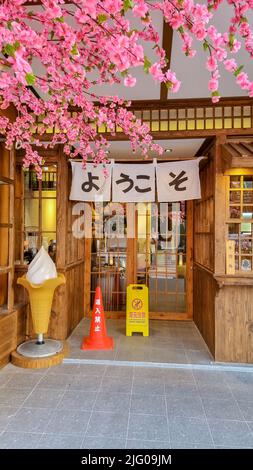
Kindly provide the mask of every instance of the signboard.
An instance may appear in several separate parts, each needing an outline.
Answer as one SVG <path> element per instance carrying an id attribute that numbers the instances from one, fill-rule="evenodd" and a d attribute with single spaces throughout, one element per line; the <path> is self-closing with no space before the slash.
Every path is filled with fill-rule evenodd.
<path id="1" fill-rule="evenodd" d="M 113 202 L 155 202 L 155 168 L 153 164 L 114 164 L 113 167 L 112 198 Z"/>
<path id="2" fill-rule="evenodd" d="M 72 181 L 71 190 L 69 198 L 71 200 L 82 201 L 86 202 L 99 200 L 101 197 L 103 201 L 111 201 L 111 169 L 112 165 L 110 164 L 104 166 L 100 165 L 94 166 L 95 165 L 87 162 L 85 170 L 82 166 L 82 163 L 78 162 L 71 162 L 72 170 Z"/>
<path id="3" fill-rule="evenodd" d="M 156 168 L 157 182 L 158 202 L 173 202 L 187 200 L 197 199 L 201 198 L 201 192 L 199 176 L 199 161 L 204 157 L 201 157 L 194 160 L 163 163 L 159 163 Z"/>
<path id="4" fill-rule="evenodd" d="M 226 274 L 234 275 L 235 273 L 235 241 L 233 240 L 227 240 L 226 243 Z"/>
<path id="5" fill-rule="evenodd" d="M 127 288 L 127 302 L 126 325 L 126 336 L 132 336 L 132 333 L 143 333 L 143 336 L 149 336 L 149 319 L 148 296 L 148 287 L 144 285 L 136 284 L 130 284 Z"/>
<path id="6" fill-rule="evenodd" d="M 201 198 L 199 175 L 199 162 L 202 157 L 189 161 L 183 161 L 153 164 L 154 163 L 138 164 L 116 164 L 112 163 L 106 165 L 100 164 L 96 166 L 92 163 L 87 163 L 84 170 L 82 163 L 72 161 L 72 183 L 70 195 L 70 200 L 81 201 L 112 201 L 116 203 L 152 202 L 156 201 L 156 195 L 155 184 L 157 188 L 158 202 L 172 202 Z M 111 185 L 112 187 L 112 199 L 111 196 Z"/>

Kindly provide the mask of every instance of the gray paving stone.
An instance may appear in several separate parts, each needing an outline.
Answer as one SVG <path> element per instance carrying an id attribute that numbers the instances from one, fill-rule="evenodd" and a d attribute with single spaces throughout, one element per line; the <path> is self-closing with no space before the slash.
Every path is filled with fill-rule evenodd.
<path id="1" fill-rule="evenodd" d="M 226 383 L 226 376 L 225 372 L 219 371 L 205 370 L 201 370 L 193 369 L 193 375 L 198 385 L 210 384 L 211 385 Z"/>
<path id="2" fill-rule="evenodd" d="M 87 436 L 84 440 L 81 447 L 83 449 L 124 449 L 125 447 L 125 439 L 108 438 L 98 437 L 91 437 Z"/>
<path id="3" fill-rule="evenodd" d="M 43 434 L 37 433 L 15 432 L 4 432 L 0 437 L 0 449 L 36 449 L 39 441 L 42 435 Z"/>
<path id="4" fill-rule="evenodd" d="M 165 369 L 167 368 L 161 370 L 163 370 L 163 375 L 165 383 L 169 385 L 170 384 L 175 384 L 179 382 L 188 382 L 194 384 L 195 384 L 193 373 L 191 370 L 181 369 Z"/>
<path id="5" fill-rule="evenodd" d="M 239 420 L 243 420 L 243 416 L 238 406 L 236 401 L 231 397 L 223 400 L 203 399 L 203 404 L 205 411 L 207 417 L 210 418 Z"/>
<path id="6" fill-rule="evenodd" d="M 77 410 L 70 410 L 67 409 L 63 410 L 56 410 L 51 416 L 50 422 L 48 424 L 46 429 L 46 433 L 65 434 L 79 434 L 83 436 L 86 430 L 90 417 L 91 413 L 89 412 Z"/>
<path id="7" fill-rule="evenodd" d="M 146 449 L 170 449 L 170 445 L 169 441 L 159 441 L 149 440 L 151 441 L 145 440 L 134 440 L 128 439 L 126 445 L 126 449 L 141 449 L 139 450 Z"/>
<path id="8" fill-rule="evenodd" d="M 106 369 L 106 366 L 104 365 L 85 364 L 80 364 L 79 366 L 78 373 L 82 375 L 89 375 L 102 376 Z"/>
<path id="9" fill-rule="evenodd" d="M 253 372 L 241 372 L 237 371 L 233 372 L 228 371 L 225 373 L 226 377 L 226 381 L 231 385 L 235 385 L 240 384 L 244 385 L 246 384 L 253 385 Z"/>
<path id="10" fill-rule="evenodd" d="M 102 381 L 101 389 L 105 392 L 124 393 L 130 393 L 132 388 L 132 379 L 128 377 L 121 377 L 121 378 L 105 376 Z"/>
<path id="11" fill-rule="evenodd" d="M 252 407 L 253 405 L 253 387 L 252 385 L 247 383 L 243 384 L 239 383 L 241 384 L 236 383 L 238 384 L 232 384 L 230 385 L 230 389 L 234 397 L 237 401 L 247 401 L 252 403 Z"/>
<path id="12" fill-rule="evenodd" d="M 3 373 L 0 369 L 0 388 L 1 388 L 6 385 L 13 376 L 13 374 L 9 373 Z"/>
<path id="13" fill-rule="evenodd" d="M 98 394 L 95 404 L 94 409 L 94 411 L 99 411 L 118 412 L 127 413 L 130 407 L 130 394 L 119 393 L 105 392 L 103 391 Z"/>
<path id="14" fill-rule="evenodd" d="M 132 391 L 136 394 L 149 395 L 153 394 L 154 395 L 164 395 L 164 385 L 159 378 L 152 378 L 134 377 L 133 383 L 133 387 Z"/>
<path id="15" fill-rule="evenodd" d="M 132 378 L 134 371 L 134 367 L 132 366 L 118 366 L 110 365 L 106 367 L 105 376 L 115 377 L 120 378 L 125 377 Z"/>
<path id="16" fill-rule="evenodd" d="M 210 354 L 206 351 L 202 350 L 201 351 L 195 350 L 188 350 L 187 348 L 186 353 L 187 359 L 190 364 L 210 364 L 213 359 Z"/>
<path id="17" fill-rule="evenodd" d="M 134 369 L 134 378 L 145 379 L 158 379 L 162 381 L 163 381 L 164 377 L 164 370 L 161 366 L 161 368 L 147 367 L 135 366 Z"/>
<path id="18" fill-rule="evenodd" d="M 166 413 L 166 406 L 165 397 L 160 395 L 145 395 L 145 399 L 143 398 L 143 394 L 132 394 L 131 399 L 131 413 L 150 414 L 161 415 L 165 415 Z"/>
<path id="19" fill-rule="evenodd" d="M 38 443 L 37 448 L 42 449 L 80 449 L 81 447 L 82 442 L 83 438 L 82 435 L 67 434 L 63 435 L 59 434 L 55 435 L 56 434 L 43 434 L 41 438 Z"/>
<path id="20" fill-rule="evenodd" d="M 57 407 L 59 409 L 63 409 L 67 410 L 70 409 L 74 410 L 91 411 L 92 408 L 95 402 L 96 396 L 96 392 L 92 392 L 76 390 L 69 390 L 65 391 L 60 400 Z"/>
<path id="21" fill-rule="evenodd" d="M 179 382 L 175 384 L 171 383 L 166 383 L 165 386 L 165 394 L 169 397 L 180 398 L 182 399 L 191 397 L 196 398 L 194 397 L 199 396 L 198 391 L 198 390 L 195 384 L 183 382 Z"/>
<path id="22" fill-rule="evenodd" d="M 51 410 L 42 409 L 26 408 L 21 408 L 10 421 L 5 431 L 22 432 L 27 432 L 40 433 L 44 432 L 51 417 Z"/>
<path id="23" fill-rule="evenodd" d="M 12 390 L 8 390 L 5 388 L 1 388 L 0 391 L 0 404 L 3 404 L 16 407 L 17 406 L 21 406 L 22 404 L 30 393 L 30 391 L 28 390 L 18 390 L 14 389 Z"/>
<path id="24" fill-rule="evenodd" d="M 210 443 L 211 444 L 186 444 L 182 443 L 180 444 L 172 442 L 171 445 L 171 449 L 214 449 L 214 445 Z"/>
<path id="25" fill-rule="evenodd" d="M 253 435 L 249 429 L 246 422 L 241 421 L 225 420 L 218 420 L 208 419 L 208 421 L 212 434 L 215 445 L 230 446 L 240 446 L 253 447 Z"/>
<path id="26" fill-rule="evenodd" d="M 213 444 L 212 436 L 211 436 L 208 425 L 205 418 L 191 418 L 173 417 L 169 417 L 169 428 L 171 440 L 175 444 L 181 444 L 185 445 L 200 444 L 205 446 L 208 445 Z"/>
<path id="27" fill-rule="evenodd" d="M 47 372 L 47 375 L 56 375 L 60 374 L 60 375 L 64 374 L 68 374 L 73 375 L 79 374 L 80 365 L 78 364 L 68 363 L 64 363 L 66 364 L 62 364 L 49 368 Z"/>
<path id="28" fill-rule="evenodd" d="M 197 417 L 196 418 L 204 416 L 204 410 L 201 399 L 197 396 L 191 396 L 183 398 L 175 398 L 175 396 L 171 397 L 166 395 L 167 408 L 167 412 L 170 419 L 170 416 L 193 417 Z"/>
<path id="29" fill-rule="evenodd" d="M 128 438 L 133 440 L 137 439 L 144 440 L 150 440 L 169 441 L 168 425 L 167 421 L 167 417 L 162 415 L 144 415 L 131 413 L 130 416 L 128 434 Z"/>
<path id="30" fill-rule="evenodd" d="M 5 429 L 7 425 L 13 417 L 17 412 L 19 408 L 17 407 L 13 407 L 4 405 L 0 405 L 0 432 L 1 432 Z"/>
<path id="31" fill-rule="evenodd" d="M 96 392 L 99 388 L 102 380 L 101 376 L 97 376 L 89 375 L 90 376 L 84 375 L 78 375 L 80 376 L 75 376 L 72 383 L 70 384 L 69 389 L 70 390 L 71 390 L 91 391 Z"/>
<path id="32" fill-rule="evenodd" d="M 28 408 L 48 408 L 48 409 L 52 408 L 56 408 L 62 397 L 65 391 L 61 390 L 55 390 L 39 388 L 36 388 L 26 399 L 23 405 L 24 406 Z"/>
<path id="33" fill-rule="evenodd" d="M 65 390 L 70 387 L 70 386 L 73 382 L 76 375 L 66 374 L 59 374 L 51 375 L 53 374 L 49 374 L 44 377 L 43 377 L 38 385 L 38 387 L 45 389 L 61 390 Z"/>
<path id="34" fill-rule="evenodd" d="M 23 374 L 12 374 L 12 376 L 8 382 L 5 387 L 9 390 L 12 389 L 22 390 L 26 390 L 26 389 L 31 391 L 40 381 L 43 377 L 43 375 L 37 374 L 32 374 L 24 372 Z"/>
<path id="35" fill-rule="evenodd" d="M 128 413 L 124 414 L 122 413 L 100 412 L 93 412 L 88 426 L 87 433 L 85 437 L 89 436 L 98 437 L 109 437 L 122 439 L 126 438 L 128 421 Z"/>
<path id="36" fill-rule="evenodd" d="M 231 391 L 228 386 L 224 383 L 220 383 L 208 384 L 204 383 L 206 384 L 202 384 L 198 385 L 198 391 L 202 399 L 219 400 L 228 399 L 232 399 L 233 397 Z"/>

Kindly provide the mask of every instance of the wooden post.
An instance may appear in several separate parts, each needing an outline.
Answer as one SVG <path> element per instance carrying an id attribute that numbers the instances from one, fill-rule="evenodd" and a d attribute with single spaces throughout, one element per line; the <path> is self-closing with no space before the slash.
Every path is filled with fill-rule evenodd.
<path id="1" fill-rule="evenodd" d="M 226 234 L 225 218 L 226 208 L 226 189 L 225 178 L 222 171 L 221 149 L 221 145 L 225 142 L 226 136 L 224 135 L 220 137 L 217 137 L 215 145 L 215 188 L 214 211 L 214 230 L 215 238 L 214 236 L 215 246 L 214 269 L 215 274 L 225 274 L 226 258 L 225 248 Z"/>
<path id="2" fill-rule="evenodd" d="M 187 210 L 186 214 L 187 218 L 186 239 L 186 244 L 187 242 L 186 249 L 186 304 L 187 318 L 192 320 L 193 316 L 193 201 L 187 201 Z"/>
<path id="3" fill-rule="evenodd" d="M 9 225 L 10 223 L 9 232 L 9 262 L 8 262 L 10 270 L 8 274 L 8 293 L 7 306 L 8 310 L 12 310 L 14 306 L 14 288 L 13 284 L 14 276 L 14 184 L 15 162 L 15 151 L 13 148 L 10 150 L 9 173 L 10 178 L 13 182 L 9 186 Z"/>

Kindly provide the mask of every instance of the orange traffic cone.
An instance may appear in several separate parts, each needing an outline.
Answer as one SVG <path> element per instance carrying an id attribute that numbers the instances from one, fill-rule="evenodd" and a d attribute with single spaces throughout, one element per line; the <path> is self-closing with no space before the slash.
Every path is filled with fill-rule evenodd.
<path id="1" fill-rule="evenodd" d="M 81 347 L 82 350 L 112 350 L 114 346 L 113 338 L 107 336 L 105 321 L 103 304 L 101 288 L 97 287 L 96 289 L 91 322 L 90 333 L 89 337 L 84 337 Z"/>

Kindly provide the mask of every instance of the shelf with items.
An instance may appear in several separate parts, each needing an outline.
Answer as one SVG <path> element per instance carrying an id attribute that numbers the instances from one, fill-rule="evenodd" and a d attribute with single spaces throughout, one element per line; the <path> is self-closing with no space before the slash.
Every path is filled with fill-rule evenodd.
<path id="1" fill-rule="evenodd" d="M 226 220 L 227 234 L 227 239 L 229 244 L 226 248 L 232 250 L 234 256 L 230 256 L 229 269 L 235 273 L 253 272 L 253 187 L 253 174 L 249 174 L 233 175 L 227 176 L 227 216 Z"/>

